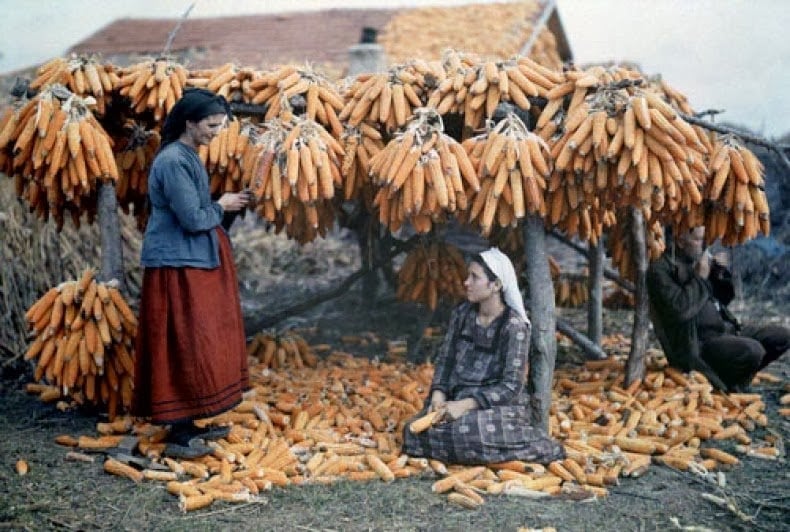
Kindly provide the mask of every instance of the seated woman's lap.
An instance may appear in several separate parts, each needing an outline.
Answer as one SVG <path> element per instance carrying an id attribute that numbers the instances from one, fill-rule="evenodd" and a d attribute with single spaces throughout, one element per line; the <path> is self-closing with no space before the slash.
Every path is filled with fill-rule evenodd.
<path id="1" fill-rule="evenodd" d="M 488 409 L 472 411 L 453 421 L 439 424 L 420 434 L 412 434 L 407 427 L 404 433 L 404 441 L 403 452 L 410 455 L 437 459 L 448 463 L 471 464 L 480 464 L 519 460 L 547 463 L 564 457 L 564 451 L 561 445 L 547 437 L 543 431 L 529 425 L 528 409 L 521 405 L 506 405 Z"/>

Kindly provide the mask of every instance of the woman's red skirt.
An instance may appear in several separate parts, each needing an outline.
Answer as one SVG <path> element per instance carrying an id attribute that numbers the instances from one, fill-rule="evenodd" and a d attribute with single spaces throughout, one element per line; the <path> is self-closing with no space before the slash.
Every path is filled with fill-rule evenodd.
<path id="1" fill-rule="evenodd" d="M 166 267 L 145 269 L 142 289 L 139 327 L 136 342 L 134 389 L 132 412 L 135 416 L 150 417 L 154 422 L 167 423 L 214 416 L 241 402 L 242 392 L 249 387 L 244 331 L 235 266 L 228 236 L 218 227 L 220 266 L 214 270 Z"/>

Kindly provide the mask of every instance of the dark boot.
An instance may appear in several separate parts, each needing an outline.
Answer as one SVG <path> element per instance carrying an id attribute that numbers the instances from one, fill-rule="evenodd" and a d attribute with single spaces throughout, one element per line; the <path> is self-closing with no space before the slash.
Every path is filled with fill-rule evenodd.
<path id="1" fill-rule="evenodd" d="M 165 455 L 174 458 L 183 458 L 187 459 L 205 456 L 212 453 L 213 449 L 207 446 L 197 438 L 197 434 L 198 430 L 190 420 L 185 422 L 178 422 L 171 424 L 168 434 L 165 440 L 167 445 L 164 451 Z"/>
<path id="2" fill-rule="evenodd" d="M 196 437 L 197 429 L 190 420 L 184 422 L 175 422 L 171 424 L 167 435 L 164 441 L 168 443 L 184 446 L 188 446 L 190 441 Z"/>
<path id="3" fill-rule="evenodd" d="M 183 445 L 175 443 L 167 443 L 164 452 L 165 455 L 172 458 L 185 459 L 193 459 L 208 455 L 212 453 L 213 449 L 201 443 L 197 440 L 194 440 L 187 445 Z"/>
<path id="4" fill-rule="evenodd" d="M 205 440 L 215 440 L 219 439 L 224 438 L 230 433 L 231 428 L 228 426 L 209 426 L 202 429 L 196 428 L 195 437 Z"/>

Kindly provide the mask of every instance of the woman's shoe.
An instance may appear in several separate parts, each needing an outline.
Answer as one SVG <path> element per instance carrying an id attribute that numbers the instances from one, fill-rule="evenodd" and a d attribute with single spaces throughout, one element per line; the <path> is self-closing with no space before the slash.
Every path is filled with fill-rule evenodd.
<path id="1" fill-rule="evenodd" d="M 232 427 L 226 426 L 211 426 L 201 429 L 196 429 L 194 432 L 194 437 L 199 438 L 205 440 L 216 440 L 228 436 Z"/>
<path id="2" fill-rule="evenodd" d="M 164 452 L 165 455 L 172 458 L 189 459 L 197 458 L 211 454 L 213 449 L 196 441 L 190 441 L 188 445 L 186 445 L 175 443 L 167 443 Z"/>

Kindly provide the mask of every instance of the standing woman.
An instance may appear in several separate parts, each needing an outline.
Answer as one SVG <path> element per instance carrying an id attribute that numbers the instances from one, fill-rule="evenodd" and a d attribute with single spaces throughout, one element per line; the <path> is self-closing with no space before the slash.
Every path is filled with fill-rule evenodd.
<path id="1" fill-rule="evenodd" d="M 162 145 L 151 167 L 148 184 L 148 194 L 151 212 L 144 237 L 141 260 L 144 271 L 136 352 L 132 414 L 170 425 L 165 454 L 176 457 L 197 457 L 210 453 L 211 449 L 196 438 L 210 439 L 223 436 L 222 428 L 200 431 L 192 421 L 218 414 L 240 403 L 242 393 L 249 385 L 244 333 L 235 267 L 229 238 L 221 224 L 224 214 L 236 212 L 248 204 L 247 193 L 226 193 L 216 202 L 211 201 L 208 175 L 198 155 L 199 146 L 208 144 L 227 118 L 230 110 L 224 98 L 204 89 L 187 89 L 167 117 L 162 131 Z"/>
<path id="2" fill-rule="evenodd" d="M 411 456 L 431 458 L 453 464 L 484 464 L 517 460 L 546 463 L 565 457 L 561 445 L 548 437 L 542 429 L 530 426 L 527 396 L 523 392 L 524 382 L 527 375 L 531 328 L 518 287 L 515 271 L 508 257 L 496 248 L 490 248 L 471 259 L 466 282 L 467 300 L 454 309 L 445 338 L 437 356 L 428 404 L 419 415 L 439 410 L 440 422 L 418 434 L 411 433 L 408 423 L 404 431 L 403 452 Z"/>

